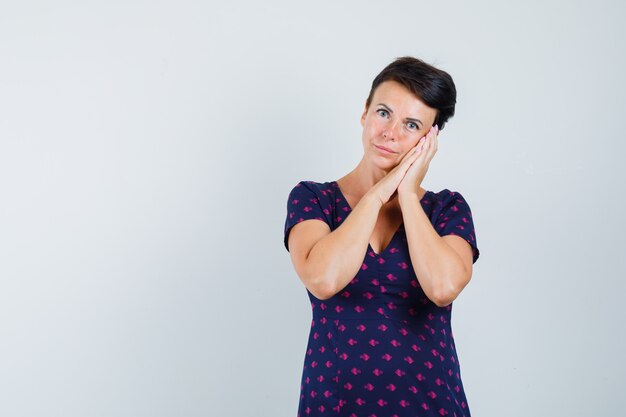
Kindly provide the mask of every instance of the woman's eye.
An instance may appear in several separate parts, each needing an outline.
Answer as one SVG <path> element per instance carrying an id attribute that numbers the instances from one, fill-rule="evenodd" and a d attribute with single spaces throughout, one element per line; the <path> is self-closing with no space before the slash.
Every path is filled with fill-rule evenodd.
<path id="1" fill-rule="evenodd" d="M 413 130 L 417 130 L 418 128 L 418 126 L 413 122 L 409 122 L 408 125 L 409 128 Z"/>
<path id="2" fill-rule="evenodd" d="M 383 109 L 379 109 L 378 112 L 378 114 L 384 117 L 386 117 L 387 113 L 387 111 Z M 381 112 L 383 113 L 385 114 L 381 114 Z"/>

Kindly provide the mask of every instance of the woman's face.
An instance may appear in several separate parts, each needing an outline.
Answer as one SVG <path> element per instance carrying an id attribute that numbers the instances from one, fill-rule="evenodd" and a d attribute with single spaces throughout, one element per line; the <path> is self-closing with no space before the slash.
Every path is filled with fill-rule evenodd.
<path id="1" fill-rule="evenodd" d="M 416 146 L 420 138 L 427 134 L 437 115 L 437 110 L 427 106 L 400 83 L 392 80 L 387 80 L 380 84 L 375 91 L 369 107 L 365 109 L 361 119 L 363 130 L 362 139 L 366 158 L 376 165 L 385 170 L 390 170 L 398 164 L 409 150 Z M 387 148 L 389 152 L 381 148 Z"/>

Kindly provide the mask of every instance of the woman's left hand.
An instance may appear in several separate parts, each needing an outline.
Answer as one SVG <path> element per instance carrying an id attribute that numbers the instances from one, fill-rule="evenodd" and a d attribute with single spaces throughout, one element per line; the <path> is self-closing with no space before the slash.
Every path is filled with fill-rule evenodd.
<path id="1" fill-rule="evenodd" d="M 417 195 L 419 189 L 428 169 L 429 165 L 437 150 L 438 144 L 438 128 L 435 124 L 430 130 L 418 143 L 415 147 L 408 152 L 416 152 L 416 158 L 406 172 L 397 189 L 398 196 L 414 194 Z"/>

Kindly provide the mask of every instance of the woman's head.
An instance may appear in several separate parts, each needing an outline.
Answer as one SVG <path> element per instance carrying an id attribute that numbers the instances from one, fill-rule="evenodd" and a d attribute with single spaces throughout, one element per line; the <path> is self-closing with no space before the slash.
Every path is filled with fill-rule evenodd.
<path id="1" fill-rule="evenodd" d="M 420 138 L 428 134 L 431 126 L 438 125 L 440 130 L 448 119 L 453 115 L 456 97 L 456 90 L 451 78 L 448 74 L 412 57 L 402 57 L 391 63 L 375 78 L 361 120 L 365 163 L 387 172 L 397 165 L 407 153 L 419 143 Z"/>
<path id="2" fill-rule="evenodd" d="M 375 77 L 368 97 L 366 101 L 366 112 L 370 106 L 376 90 L 379 85 L 385 81 L 391 80 L 401 84 L 425 104 L 438 112 L 433 123 L 442 131 L 448 119 L 454 116 L 456 100 L 456 90 L 454 82 L 448 73 L 414 57 L 404 56 L 397 59 L 388 65 Z"/>

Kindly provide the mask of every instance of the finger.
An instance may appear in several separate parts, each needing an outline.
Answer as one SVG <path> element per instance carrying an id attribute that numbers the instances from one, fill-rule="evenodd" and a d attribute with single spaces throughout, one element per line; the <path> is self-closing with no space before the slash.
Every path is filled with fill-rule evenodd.
<path id="1" fill-rule="evenodd" d="M 434 148 L 433 145 L 433 136 L 429 137 L 424 154 L 425 154 L 425 158 L 429 161 L 432 156 L 432 153 Z"/>
<path id="2" fill-rule="evenodd" d="M 434 126 L 433 126 L 429 132 L 427 136 L 427 144 L 426 146 L 429 153 L 433 146 L 434 139 L 436 136 L 437 132 Z"/>
<path id="3" fill-rule="evenodd" d="M 434 126 L 431 142 L 432 152 L 433 156 L 434 154 L 437 150 L 438 144 L 438 138 L 439 130 L 437 125 Z"/>
<path id="4" fill-rule="evenodd" d="M 423 143 L 426 137 L 427 136 L 423 136 L 411 150 L 411 151 L 408 152 L 412 155 L 420 149 L 420 147 Z"/>
<path id="5" fill-rule="evenodd" d="M 432 159 L 437 149 L 437 146 L 436 139 L 437 141 L 436 132 L 432 132 L 434 133 L 429 136 L 429 138 L 427 142 L 427 148 L 425 154 L 425 158 L 429 161 Z"/>
<path id="6" fill-rule="evenodd" d="M 429 141 L 429 137 L 430 138 L 432 134 L 433 129 L 431 126 L 431 128 L 422 138 L 419 143 L 420 144 L 422 145 L 422 148 L 426 147 L 426 146 Z"/>
<path id="7" fill-rule="evenodd" d="M 412 166 L 421 158 L 424 153 L 424 151 L 423 146 L 419 146 L 419 148 L 413 154 L 409 161 L 408 165 L 407 170 Z"/>
<path id="8" fill-rule="evenodd" d="M 411 153 L 409 160 L 411 165 L 415 160 L 416 160 L 423 151 L 423 149 L 424 143 L 426 138 L 425 137 L 421 139 L 420 140 Z"/>
<path id="9" fill-rule="evenodd" d="M 424 150 L 424 147 L 428 139 L 428 137 L 427 136 L 423 136 L 418 143 L 415 149 L 415 154 L 418 154 Z"/>
<path id="10" fill-rule="evenodd" d="M 426 136 L 423 136 L 418 142 L 414 149 L 414 152 L 416 152 L 420 151 L 423 147 L 423 145 L 426 139 Z"/>
<path id="11" fill-rule="evenodd" d="M 415 148 L 411 148 L 413 149 L 410 149 L 403 155 L 401 160 L 399 164 L 397 165 L 400 165 L 404 163 L 408 158 L 409 160 L 411 156 L 415 150 Z"/>
<path id="12" fill-rule="evenodd" d="M 416 151 L 419 146 L 419 143 L 423 141 L 422 140 L 413 148 L 409 149 L 402 158 L 400 162 L 393 168 L 391 172 L 401 171 L 405 172 L 415 159 Z"/>
<path id="13" fill-rule="evenodd" d="M 424 143 L 427 137 L 423 137 L 413 149 L 409 153 L 409 157 L 405 159 L 407 160 L 400 164 L 395 168 L 399 168 L 402 172 L 406 173 L 420 156 L 420 155 L 424 153 Z"/>
<path id="14" fill-rule="evenodd" d="M 429 157 L 429 153 L 431 148 L 430 146 L 432 139 L 428 136 L 427 136 L 421 146 L 418 152 L 416 152 L 414 160 L 415 161 L 419 159 L 428 159 Z"/>
<path id="15" fill-rule="evenodd" d="M 413 148 L 409 149 L 403 157 L 401 161 L 398 165 L 401 165 L 411 160 L 417 150 L 422 142 L 424 138 L 422 138 Z"/>

